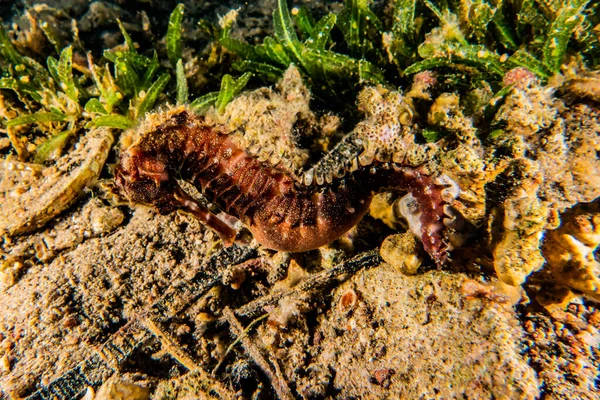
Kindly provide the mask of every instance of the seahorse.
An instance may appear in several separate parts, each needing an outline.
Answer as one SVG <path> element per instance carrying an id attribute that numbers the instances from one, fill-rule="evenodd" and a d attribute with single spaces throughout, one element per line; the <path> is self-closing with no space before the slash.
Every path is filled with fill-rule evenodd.
<path id="1" fill-rule="evenodd" d="M 400 203 L 400 207 L 411 223 L 411 229 L 420 237 L 425 249 L 440 266 L 447 258 L 450 246 L 444 235 L 444 220 L 448 215 L 448 204 L 443 191 L 452 185 L 445 176 L 435 178 L 426 174 L 422 168 L 397 163 L 374 160 L 368 165 L 355 165 L 351 172 L 316 183 L 294 178 L 285 170 L 259 161 L 234 143 L 221 126 L 208 123 L 204 118 L 183 107 L 165 114 L 164 121 L 141 135 L 123 150 L 115 172 L 116 187 L 132 202 L 149 204 L 163 215 L 179 209 L 190 213 L 217 233 L 226 245 L 233 243 L 237 232 L 182 189 L 178 183 L 178 178 L 190 182 L 223 211 L 237 218 L 245 224 L 258 242 L 269 249 L 293 252 L 307 251 L 327 244 L 341 236 L 359 222 L 368 210 L 373 194 L 388 189 L 405 190 L 408 194 Z"/>

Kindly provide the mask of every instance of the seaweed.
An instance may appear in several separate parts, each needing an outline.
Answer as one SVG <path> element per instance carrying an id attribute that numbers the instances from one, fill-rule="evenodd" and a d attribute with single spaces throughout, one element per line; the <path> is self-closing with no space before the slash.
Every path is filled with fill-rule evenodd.
<path id="1" fill-rule="evenodd" d="M 285 0 L 278 0 L 278 5 L 273 14 L 274 37 L 266 37 L 261 45 L 251 45 L 232 38 L 228 33 L 222 34 L 221 45 L 241 58 L 233 66 L 243 72 L 251 72 L 269 81 L 273 81 L 281 77 L 286 68 L 293 63 L 314 87 L 325 88 L 316 92 L 317 96 L 334 98 L 349 87 L 354 90 L 364 83 L 386 84 L 383 71 L 372 62 L 362 57 L 372 43 L 366 40 L 365 31 L 368 18 L 377 29 L 381 27 L 378 19 L 368 7 L 368 1 L 345 1 L 346 8 L 339 16 L 329 13 L 316 23 L 305 8 L 300 8 L 296 15 L 296 22 L 306 37 L 302 42 L 294 28 L 294 22 Z M 327 43 L 331 41 L 330 33 L 335 26 L 340 27 L 344 33 L 351 55 L 333 51 L 327 48 Z M 352 55 L 359 54 L 358 58 Z"/>
<path id="2" fill-rule="evenodd" d="M 0 25 L 0 62 L 2 66 L 3 76 L 0 80 L 0 89 L 11 90 L 17 98 L 12 103 L 16 116 L 0 122 L 9 130 L 9 137 L 19 156 L 24 160 L 28 155 L 18 138 L 18 129 L 23 126 L 34 125 L 41 139 L 36 140 L 37 144 L 32 162 L 41 163 L 58 158 L 69 139 L 87 128 L 106 127 L 122 130 L 133 126 L 138 118 L 152 109 L 159 96 L 165 89 L 171 77 L 169 72 L 160 72 L 159 61 L 155 51 L 152 58 L 139 54 L 133 41 L 121 22 L 117 21 L 125 42 L 125 50 L 106 50 L 103 54 L 103 64 L 97 66 L 89 53 L 87 57 L 87 67 L 81 65 L 75 70 L 73 64 L 73 46 L 67 46 L 60 50 L 57 59 L 51 55 L 47 57 L 45 67 L 33 59 L 20 54 L 13 44 L 4 28 Z"/>
<path id="3" fill-rule="evenodd" d="M 247 72 L 237 79 L 228 74 L 224 75 L 221 81 L 220 91 L 208 93 L 198 98 L 191 103 L 190 107 L 196 111 L 201 112 L 214 105 L 219 113 L 223 113 L 226 106 L 246 85 L 251 77 L 253 73 Z"/>
<path id="4" fill-rule="evenodd" d="M 181 59 L 179 59 L 176 64 L 176 69 L 177 91 L 177 104 L 187 104 L 189 95 L 188 91 L 188 87 L 184 68 L 183 63 Z"/>
<path id="5" fill-rule="evenodd" d="M 488 81 L 496 92 L 502 90 L 501 80 L 505 73 L 514 67 L 525 67 L 544 81 L 561 71 L 561 67 L 576 54 L 579 65 L 594 68 L 600 63 L 600 40 L 595 28 L 600 22 L 599 5 L 588 0 L 504 1 L 476 0 L 466 1 L 394 0 L 388 14 L 375 13 L 372 0 L 345 0 L 339 13 L 328 12 L 316 20 L 306 6 L 289 10 L 286 0 L 279 0 L 272 16 L 274 33 L 255 46 L 234 38 L 232 33 L 237 13 L 235 9 L 222 17 L 218 27 L 202 20 L 197 24 L 213 38 L 209 53 L 203 62 L 207 69 L 216 67 L 217 72 L 208 78 L 219 91 L 200 93 L 188 86 L 186 73 L 195 69 L 184 57 L 183 23 L 186 11 L 183 4 L 177 4 L 170 16 L 165 39 L 167 64 L 161 64 L 157 49 L 139 49 L 121 21 L 117 22 L 125 44 L 105 51 L 96 63 L 88 53 L 87 66 L 73 65 L 73 46 L 62 47 L 50 30 L 40 26 L 57 53 L 46 58 L 45 65 L 18 52 L 5 28 L 0 26 L 0 90 L 13 92 L 10 103 L 16 114 L 5 115 L 1 123 L 21 160 L 29 156 L 19 138 L 24 136 L 24 126 L 34 125 L 37 145 L 34 160 L 40 162 L 55 159 L 70 138 L 87 128 L 108 127 L 120 130 L 133 126 L 140 117 L 151 110 L 165 91 L 174 93 L 173 101 L 190 106 L 200 112 L 214 105 L 219 113 L 254 78 L 274 83 L 290 65 L 296 65 L 310 87 L 314 98 L 332 101 L 325 104 L 345 106 L 363 85 L 403 86 L 416 73 L 435 70 L 450 91 L 478 87 L 478 81 Z M 231 65 L 227 53 L 237 56 Z M 489 116 L 493 108 L 488 107 L 483 115 Z M 31 131 L 25 134 L 31 141 Z"/>
<path id="6" fill-rule="evenodd" d="M 542 63 L 553 72 L 558 73 L 566 52 L 568 43 L 575 30 L 583 23 L 584 17 L 583 11 L 589 2 L 589 0 L 571 0 L 562 6 L 555 19 L 550 26 L 544 46 Z"/>
<path id="7" fill-rule="evenodd" d="M 172 65 L 175 67 L 182 56 L 181 25 L 185 9 L 183 4 L 179 3 L 171 14 L 168 25 L 168 29 L 166 37 L 166 44 L 168 57 Z"/>
<path id="8" fill-rule="evenodd" d="M 531 38 L 525 33 L 520 34 L 510 26 L 506 7 L 493 7 L 484 1 L 469 2 L 465 7 L 456 7 L 462 12 L 462 16 L 453 13 L 450 8 L 438 9 L 434 3 L 428 0 L 424 0 L 425 4 L 440 21 L 440 26 L 432 29 L 418 48 L 418 55 L 423 59 L 410 65 L 403 72 L 410 75 L 428 69 L 450 68 L 459 69 L 460 64 L 473 67 L 487 79 L 498 80 L 510 69 L 519 66 L 527 68 L 543 79 L 547 79 L 554 73 L 558 73 L 564 60 L 568 43 L 574 31 L 580 26 L 583 19 L 583 11 L 588 2 L 579 0 L 564 5 L 553 21 L 549 20 L 537 11 L 531 2 L 525 1 L 517 14 L 517 19 L 521 25 L 521 32 L 525 32 L 524 26 L 528 25 L 533 29 L 547 27 L 543 34 L 545 44 L 542 51 L 536 43 L 537 39 Z M 473 38 L 477 43 L 469 43 L 469 37 Z M 496 40 L 485 40 L 489 36 Z M 491 23 L 494 29 L 488 29 Z M 513 51 L 510 55 L 505 53 Z"/>
<path id="9" fill-rule="evenodd" d="M 337 20 L 338 25 L 344 36 L 346 42 L 348 46 L 350 55 L 355 58 L 363 58 L 368 52 L 372 50 L 373 43 L 368 37 L 368 26 L 372 25 L 377 31 L 381 32 L 382 24 L 380 20 L 369 7 L 372 2 L 371 0 L 344 0 L 344 9 L 341 11 Z"/>
<path id="10" fill-rule="evenodd" d="M 38 147 L 35 156 L 36 162 L 43 162 L 50 155 L 56 154 L 64 145 L 69 137 L 79 130 L 78 120 L 82 112 L 82 108 L 79 100 L 85 93 L 79 89 L 73 74 L 72 61 L 72 50 L 71 46 L 66 47 L 61 51 L 59 61 L 52 57 L 47 58 L 47 70 L 35 61 L 19 54 L 10 41 L 4 30 L 0 28 L 0 41 L 2 41 L 2 57 L 16 64 L 10 65 L 4 73 L 10 76 L 3 77 L 2 88 L 12 90 L 28 111 L 21 112 L 15 117 L 4 122 L 5 126 L 10 130 L 23 125 L 38 124 L 50 137 Z M 24 152 L 19 152 L 19 144 L 15 143 L 14 131 L 9 136 L 13 145 L 23 157 Z"/>
<path id="11" fill-rule="evenodd" d="M 405 78 L 426 70 L 436 70 L 447 78 L 447 85 L 460 87 L 464 81 L 460 74 L 467 73 L 474 86 L 479 79 L 499 83 L 506 71 L 519 66 L 529 69 L 544 81 L 559 71 L 569 56 L 569 44 L 576 40 L 585 46 L 580 38 L 597 39 L 592 33 L 594 25 L 589 20 L 588 0 L 571 0 L 565 3 L 557 1 L 540 3 L 535 0 L 491 2 L 487 0 L 439 2 L 427 0 L 394 0 L 390 23 L 371 9 L 372 2 L 367 0 L 345 0 L 343 9 L 337 14 L 327 13 L 317 22 L 306 7 L 295 8 L 292 14 L 285 0 L 278 0 L 277 7 L 273 14 L 274 35 L 265 37 L 261 44 L 251 45 L 230 37 L 231 24 L 220 34 L 220 45 L 240 57 L 233 67 L 243 72 L 249 71 L 270 82 L 278 79 L 290 64 L 295 64 L 312 87 L 314 96 L 343 100 L 364 84 L 402 85 Z M 586 46 L 592 66 L 597 65 L 597 46 Z M 343 42 L 332 40 L 342 36 Z M 555 11 L 550 13 L 544 7 Z M 387 54 L 387 59 L 380 55 Z"/>
<path id="12" fill-rule="evenodd" d="M 385 41 L 384 44 L 391 60 L 397 65 L 402 68 L 409 62 L 415 59 L 418 38 L 421 24 L 415 17 L 415 13 L 417 4 L 417 0 L 396 0 L 394 6 L 392 30 L 384 37 Z"/>

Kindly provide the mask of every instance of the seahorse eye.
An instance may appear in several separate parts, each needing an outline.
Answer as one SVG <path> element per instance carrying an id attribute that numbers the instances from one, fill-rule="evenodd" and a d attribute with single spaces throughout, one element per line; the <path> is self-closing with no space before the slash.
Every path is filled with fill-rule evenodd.
<path id="1" fill-rule="evenodd" d="M 127 187 L 127 196 L 130 200 L 134 202 L 145 203 L 152 203 L 154 199 L 160 196 L 161 192 L 160 187 L 154 181 L 145 180 L 141 181 L 130 182 Z"/>
<path id="2" fill-rule="evenodd" d="M 160 192 L 159 187 L 154 181 L 146 179 L 140 179 L 133 177 L 124 170 L 119 167 L 115 172 L 115 182 L 118 189 L 122 195 L 132 202 L 149 203 L 158 196 L 159 192 Z"/>
<path id="3" fill-rule="evenodd" d="M 132 202 L 151 204 L 158 198 L 164 195 L 165 187 L 169 185 L 170 177 L 163 163 L 145 153 L 133 150 L 123 156 L 120 163 L 115 172 L 115 176 L 116 186 L 125 197 Z"/>

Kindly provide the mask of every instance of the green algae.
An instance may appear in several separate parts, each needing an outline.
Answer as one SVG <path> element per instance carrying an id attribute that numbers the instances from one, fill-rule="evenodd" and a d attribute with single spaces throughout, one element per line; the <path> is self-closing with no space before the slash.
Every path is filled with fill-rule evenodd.
<path id="1" fill-rule="evenodd" d="M 166 56 L 172 68 L 163 67 L 155 49 L 138 49 L 122 23 L 117 21 L 125 43 L 121 48 L 104 50 L 102 59 L 95 61 L 88 57 L 88 67 L 73 68 L 73 50 L 70 45 L 59 50 L 59 42 L 47 26 L 42 30 L 57 51 L 58 59 L 48 56 L 45 66 L 18 52 L 4 28 L 0 28 L 0 89 L 15 92 L 17 116 L 0 122 L 6 129 L 33 124 L 47 139 L 35 159 L 40 163 L 47 159 L 42 154 L 55 154 L 67 141 L 63 139 L 74 135 L 84 127 L 107 127 L 123 129 L 133 126 L 142 115 L 152 109 L 163 93 L 174 91 L 178 105 L 191 101 L 192 108 L 202 110 L 214 104 L 222 111 L 226 104 L 250 82 L 257 78 L 270 82 L 278 80 L 290 64 L 296 65 L 311 87 L 314 97 L 344 102 L 356 95 L 361 86 L 368 84 L 403 86 L 409 77 L 422 71 L 436 71 L 449 87 L 478 86 L 478 81 L 499 82 L 507 71 L 522 66 L 544 80 L 559 72 L 564 63 L 574 57 L 589 68 L 596 68 L 600 59 L 600 49 L 597 28 L 599 22 L 598 5 L 587 0 L 553 1 L 462 1 L 398 0 L 391 2 L 387 13 L 376 12 L 370 0 L 346 0 L 338 13 L 328 12 L 317 21 L 306 6 L 289 9 L 286 1 L 278 0 L 273 16 L 274 35 L 265 37 L 260 44 L 253 45 L 231 37 L 236 13 L 223 19 L 219 27 L 200 21 L 213 35 L 213 53 L 229 52 L 238 56 L 229 67 L 222 57 L 211 54 L 209 63 L 224 63 L 220 72 L 209 79 L 221 80 L 220 92 L 195 93 L 188 88 L 183 50 L 182 25 L 186 12 L 183 4 L 178 4 L 171 14 L 165 39 Z M 22 159 L 27 155 L 20 143 L 12 144 Z M 238 78 L 234 76 L 236 70 L 243 74 Z"/>

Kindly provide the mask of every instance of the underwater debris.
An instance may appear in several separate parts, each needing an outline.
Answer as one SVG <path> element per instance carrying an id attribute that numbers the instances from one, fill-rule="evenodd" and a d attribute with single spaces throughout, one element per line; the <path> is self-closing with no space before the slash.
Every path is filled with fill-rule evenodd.
<path id="1" fill-rule="evenodd" d="M 0 186 L 0 234 L 17 235 L 32 231 L 42 226 L 52 219 L 75 201 L 85 186 L 98 177 L 103 167 L 113 142 L 113 136 L 109 129 L 103 128 L 89 130 L 68 157 L 62 158 L 54 166 L 43 168 L 39 165 L 6 160 L 0 166 L 0 172 L 3 176 Z"/>
<path id="2" fill-rule="evenodd" d="M 535 163 L 528 160 L 524 160 L 515 167 L 522 176 L 519 185 L 503 202 L 500 207 L 496 209 L 491 221 L 492 230 L 491 235 L 493 240 L 492 247 L 494 268 L 499 278 L 505 283 L 515 286 L 522 285 L 531 273 L 540 269 L 544 263 L 544 259 L 541 254 L 540 246 L 544 231 L 547 227 L 547 222 L 549 211 L 546 205 L 537 198 L 540 174 Z"/>
<path id="3" fill-rule="evenodd" d="M 564 77 L 561 77 L 563 82 L 560 86 L 559 90 L 566 95 L 566 97 L 572 101 L 576 99 L 588 99 L 593 101 L 600 102 L 600 71 L 579 70 L 575 67 L 570 68 L 565 68 Z"/>
<path id="4" fill-rule="evenodd" d="M 597 303 L 593 301 L 587 302 L 578 297 L 567 295 L 565 299 L 564 308 L 559 311 L 550 309 L 551 314 L 545 313 L 534 313 L 529 307 L 522 321 L 522 325 L 526 335 L 524 339 L 525 355 L 536 368 L 537 375 L 547 395 L 555 398 L 568 397 L 587 399 L 592 399 L 596 397 L 598 379 L 599 375 L 598 352 L 598 333 L 600 326 L 600 312 L 597 307 Z M 561 288 L 554 287 L 545 293 L 552 295 L 561 293 Z M 548 310 L 548 305 L 544 304 Z"/>
<path id="5" fill-rule="evenodd" d="M 334 307 L 322 317 L 313 335 L 319 338 L 317 357 L 312 359 L 308 370 L 311 382 L 330 382 L 338 395 L 349 397 L 385 397 L 391 393 L 397 398 L 444 397 L 462 396 L 487 397 L 492 392 L 501 397 L 533 399 L 539 394 L 538 379 L 534 371 L 521 356 L 519 342 L 522 333 L 511 306 L 497 305 L 501 301 L 484 298 L 470 298 L 461 290 L 469 280 L 466 276 L 442 271 L 429 271 L 412 277 L 399 273 L 395 267 L 382 262 L 378 267 L 355 276 L 334 291 L 333 298 L 337 300 L 351 289 L 360 294 L 360 299 L 350 314 L 340 307 Z M 389 378 L 389 388 L 384 388 L 372 381 L 374 372 L 381 369 L 392 369 L 396 373 Z M 291 354 L 298 345 L 292 343 L 281 350 Z M 290 368 L 289 376 L 299 376 Z M 330 393 L 320 388 L 320 395 Z M 329 375 L 332 370 L 336 372 L 333 376 Z M 492 369 L 498 373 L 489 374 Z"/>
<path id="6" fill-rule="evenodd" d="M 406 233 L 392 235 L 388 236 L 381 245 L 380 253 L 383 260 L 397 268 L 403 273 L 407 275 L 415 275 L 423 262 L 423 258 L 415 237 L 412 233 L 404 232 Z"/>
<path id="7" fill-rule="evenodd" d="M 567 211 L 561 215 L 561 227 L 546 232 L 542 250 L 547 263 L 546 269 L 556 283 L 561 284 L 580 291 L 595 299 L 600 301 L 600 264 L 594 255 L 600 243 L 600 206 L 597 202 L 587 205 L 579 205 Z"/>
<path id="8" fill-rule="evenodd" d="M 124 374 L 116 373 L 100 386 L 95 394 L 93 390 L 89 386 L 88 393 L 91 389 L 92 396 L 88 397 L 91 400 L 127 399 L 134 400 L 145 400 L 149 399 L 151 384 L 148 382 L 143 382 L 135 381 L 135 376 L 127 376 L 130 374 Z"/>
<path id="9" fill-rule="evenodd" d="M 539 80 L 530 72 L 521 68 L 517 68 L 506 73 L 504 79 L 505 86 L 513 85 L 512 90 L 504 99 L 504 103 L 495 115 L 492 125 L 503 126 L 505 130 L 513 134 L 528 137 L 548 128 L 553 124 L 561 107 L 561 102 L 553 96 L 554 88 L 547 86 L 542 86 Z"/>
<path id="10" fill-rule="evenodd" d="M 600 110 L 588 104 L 575 104 L 561 113 L 561 120 L 541 136 L 535 158 L 544 174 L 544 178 L 540 188 L 540 197 L 559 212 L 580 202 L 585 203 L 592 202 L 600 197 L 600 159 L 598 155 L 600 151 Z"/>

